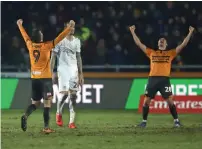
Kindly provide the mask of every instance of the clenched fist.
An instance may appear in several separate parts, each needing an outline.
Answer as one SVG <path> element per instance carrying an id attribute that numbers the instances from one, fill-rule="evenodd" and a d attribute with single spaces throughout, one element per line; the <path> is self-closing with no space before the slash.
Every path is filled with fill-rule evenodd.
<path id="1" fill-rule="evenodd" d="M 129 28 L 131 32 L 134 32 L 136 28 L 135 25 L 130 26 Z"/>
<path id="2" fill-rule="evenodd" d="M 75 22 L 72 20 L 70 20 L 69 25 L 70 23 L 70 27 L 74 27 L 75 26 Z"/>
<path id="3" fill-rule="evenodd" d="M 189 28 L 189 32 L 191 32 L 191 33 L 195 30 L 194 27 L 190 26 Z"/>
<path id="4" fill-rule="evenodd" d="M 22 25 L 23 21 L 22 19 L 18 19 L 17 21 L 17 25 Z"/>

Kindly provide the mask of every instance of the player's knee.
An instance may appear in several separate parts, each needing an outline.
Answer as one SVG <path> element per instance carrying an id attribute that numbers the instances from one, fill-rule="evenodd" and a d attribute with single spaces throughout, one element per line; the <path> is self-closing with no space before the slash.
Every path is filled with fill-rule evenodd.
<path id="1" fill-rule="evenodd" d="M 51 93 L 47 93 L 44 97 L 44 107 L 51 107 L 51 101 L 53 97 Z"/>
<path id="2" fill-rule="evenodd" d="M 145 106 L 149 106 L 151 101 L 151 98 L 146 96 L 145 96 L 144 100 L 144 104 Z"/>
<path id="3" fill-rule="evenodd" d="M 36 107 L 37 109 L 40 105 L 41 103 L 41 101 L 33 101 L 32 99 L 32 105 L 33 103 Z"/>
<path id="4" fill-rule="evenodd" d="M 47 98 L 45 99 L 44 100 L 44 107 L 51 107 L 51 98 Z"/>

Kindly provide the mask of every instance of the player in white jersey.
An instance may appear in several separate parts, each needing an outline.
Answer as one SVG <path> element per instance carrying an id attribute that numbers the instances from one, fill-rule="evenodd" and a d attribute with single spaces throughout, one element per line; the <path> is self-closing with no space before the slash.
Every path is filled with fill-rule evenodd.
<path id="1" fill-rule="evenodd" d="M 82 62 L 80 53 L 81 51 L 81 46 L 80 41 L 78 38 L 74 37 L 74 30 L 73 30 L 70 35 L 69 35 L 64 39 L 53 49 L 51 57 L 51 68 L 52 72 L 53 72 L 56 56 L 57 58 L 57 76 L 55 73 L 53 76 L 53 87 L 54 93 L 58 100 L 57 103 L 56 122 L 58 126 L 63 126 L 62 114 L 62 110 L 64 105 L 67 98 L 68 97 L 69 101 L 70 120 L 69 123 L 68 127 L 71 128 L 76 128 L 74 121 L 75 117 L 75 114 L 74 107 L 76 103 L 77 96 L 77 92 L 79 89 L 79 85 L 81 86 L 83 85 L 83 81 Z M 57 87 L 57 82 L 56 80 L 58 76 L 58 85 Z M 64 25 L 67 26 L 68 24 Z"/>

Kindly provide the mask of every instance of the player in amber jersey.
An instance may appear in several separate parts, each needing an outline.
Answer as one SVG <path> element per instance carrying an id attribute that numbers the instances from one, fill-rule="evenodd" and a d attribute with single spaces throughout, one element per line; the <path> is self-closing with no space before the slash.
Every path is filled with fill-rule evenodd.
<path id="1" fill-rule="evenodd" d="M 17 20 L 17 24 L 22 35 L 24 39 L 29 52 L 31 67 L 32 92 L 32 104 L 28 106 L 27 110 L 26 111 L 21 118 L 21 127 L 23 131 L 27 131 L 27 119 L 29 115 L 39 107 L 42 97 L 44 100 L 44 110 L 43 114 L 44 120 L 44 127 L 43 132 L 46 133 L 50 133 L 55 131 L 51 129 L 49 127 L 49 111 L 51 106 L 52 92 L 52 74 L 50 68 L 50 53 L 52 49 L 53 48 L 71 32 L 72 28 L 74 28 L 75 23 L 74 21 L 70 21 L 69 25 L 62 33 L 57 36 L 54 40 L 46 42 L 43 42 L 43 35 L 41 31 L 36 29 L 32 31 L 32 41 L 21 24 L 23 23 L 22 19 Z"/>
<path id="2" fill-rule="evenodd" d="M 153 100 L 155 96 L 159 90 L 162 96 L 167 102 L 169 106 L 170 112 L 174 119 L 174 127 L 180 127 L 181 125 L 178 116 L 175 104 L 174 105 L 173 99 L 170 81 L 169 79 L 170 75 L 171 67 L 171 63 L 172 61 L 176 56 L 188 43 L 193 33 L 194 29 L 194 28 L 190 26 L 189 28 L 189 32 L 187 36 L 181 44 L 174 49 L 168 50 L 166 50 L 167 44 L 167 42 L 165 38 L 163 38 L 159 39 L 158 44 L 158 50 L 155 50 L 148 48 L 143 44 L 141 42 L 134 31 L 135 31 L 135 27 L 134 25 L 129 27 L 131 33 L 136 44 L 147 56 L 150 60 L 150 70 L 148 82 L 145 93 L 145 96 L 143 108 L 143 121 L 137 126 L 142 127 L 146 127 L 148 114 L 149 112 L 149 106 L 152 98 Z"/>

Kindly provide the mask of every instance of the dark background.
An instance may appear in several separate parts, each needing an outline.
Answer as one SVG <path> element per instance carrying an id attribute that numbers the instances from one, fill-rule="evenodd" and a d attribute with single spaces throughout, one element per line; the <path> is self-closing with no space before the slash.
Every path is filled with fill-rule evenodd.
<path id="1" fill-rule="evenodd" d="M 161 36 L 165 36 L 168 41 L 169 48 L 175 47 L 181 42 L 188 32 L 189 25 L 195 26 L 196 30 L 194 36 L 188 45 L 179 56 L 175 59 L 174 64 L 189 65 L 195 64 L 200 65 L 202 64 L 202 13 L 201 8 L 202 2 L 62 2 L 56 1 L 58 2 L 1 2 L 1 36 L 2 40 L 1 51 L 2 71 L 28 71 L 30 66 L 28 53 L 21 35 L 16 24 L 17 19 L 21 18 L 24 20 L 23 24 L 29 34 L 33 28 L 37 27 L 41 28 L 44 33 L 45 40 L 53 40 L 63 28 L 64 23 L 72 19 L 76 21 L 76 34 L 82 41 L 82 49 L 83 65 L 145 65 L 149 64 L 149 61 L 139 48 L 134 43 L 132 37 L 128 29 L 129 25 L 135 24 L 137 29 L 136 31 L 142 42 L 152 48 L 157 48 L 157 41 Z M 83 38 L 84 33 L 86 29 L 90 36 Z"/>

